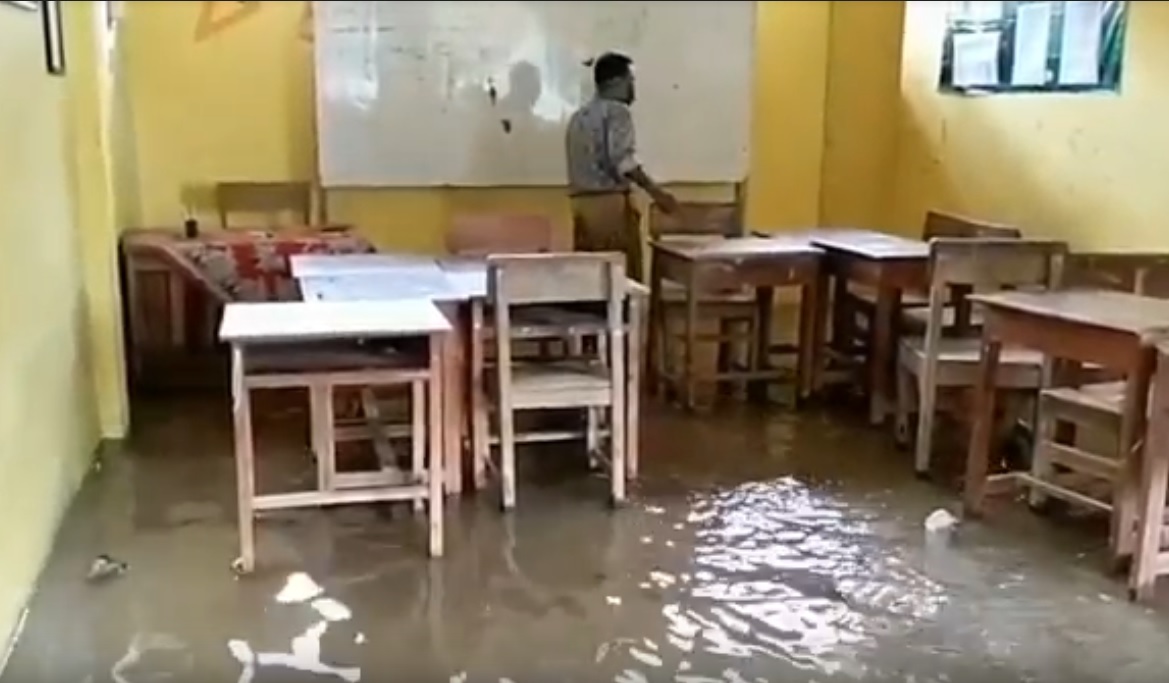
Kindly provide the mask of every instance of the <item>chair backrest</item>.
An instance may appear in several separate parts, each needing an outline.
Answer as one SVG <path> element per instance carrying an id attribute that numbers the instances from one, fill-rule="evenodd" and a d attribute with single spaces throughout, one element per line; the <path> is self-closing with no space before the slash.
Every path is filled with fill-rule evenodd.
<path id="1" fill-rule="evenodd" d="M 965 297 L 970 290 L 986 292 L 1008 289 L 1055 289 L 1060 287 L 1064 257 L 1067 251 L 1066 242 L 1013 239 L 956 238 L 936 238 L 930 241 L 930 282 L 928 316 L 924 347 L 928 373 L 932 375 L 936 363 L 945 320 L 945 307 L 953 302 L 955 319 L 953 327 L 958 330 L 971 330 L 971 307 Z"/>
<path id="2" fill-rule="evenodd" d="M 1161 298 L 1169 298 L 1169 253 L 1088 252 L 1068 254 L 1064 280 L 1067 286 L 1130 292 L 1140 295 Z"/>
<path id="3" fill-rule="evenodd" d="M 497 365 L 501 387 L 511 379 L 512 343 L 511 307 L 516 305 L 606 302 L 606 334 L 608 344 L 598 346 L 607 350 L 612 382 L 616 385 L 624 375 L 623 315 L 626 283 L 625 254 L 600 252 L 488 256 L 488 302 L 494 313 Z"/>
<path id="4" fill-rule="evenodd" d="M 923 228 L 923 236 L 926 241 L 936 238 L 978 238 L 1013 239 L 1022 237 L 1021 231 L 1015 227 L 978 220 L 953 214 L 935 211 L 929 211 L 926 215 Z"/>
<path id="5" fill-rule="evenodd" d="M 313 185 L 309 182 L 297 181 L 281 182 L 222 182 L 215 185 L 215 200 L 221 225 L 226 230 L 229 226 L 229 217 L 233 215 L 263 216 L 268 223 L 265 227 L 274 227 L 282 224 L 281 217 L 286 216 L 303 226 L 312 224 Z"/>
<path id="6" fill-rule="evenodd" d="M 484 213 L 455 214 L 452 219 L 445 236 L 446 249 L 450 254 L 466 256 L 486 256 L 492 254 L 513 254 L 550 252 L 555 250 L 555 227 L 548 216 L 530 214 Z"/>
<path id="7" fill-rule="evenodd" d="M 687 201 L 678 203 L 676 212 L 668 214 L 656 205 L 651 206 L 648 228 L 650 239 L 672 236 L 709 236 L 738 237 L 744 233 L 740 205 L 735 202 L 701 202 Z"/>
<path id="8" fill-rule="evenodd" d="M 948 287 L 966 285 L 981 291 L 989 291 L 1012 288 L 1057 287 L 1061 284 L 1063 262 L 1067 251 L 1067 243 L 1051 240 L 936 238 L 930 241 L 931 290 L 940 289 L 943 293 Z"/>
<path id="9" fill-rule="evenodd" d="M 624 256 L 615 252 L 576 252 L 572 253 L 524 254 L 488 256 L 488 301 L 497 308 L 518 305 L 615 301 L 622 302 L 626 291 Z"/>

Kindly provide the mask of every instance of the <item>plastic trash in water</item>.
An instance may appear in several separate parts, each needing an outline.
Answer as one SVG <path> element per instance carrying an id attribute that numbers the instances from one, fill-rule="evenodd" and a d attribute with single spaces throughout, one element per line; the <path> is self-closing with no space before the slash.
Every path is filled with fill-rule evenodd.
<path id="1" fill-rule="evenodd" d="M 928 516 L 924 523 L 927 543 L 948 545 L 961 521 L 946 509 L 937 509 Z"/>
<path id="2" fill-rule="evenodd" d="M 122 561 L 113 558 L 105 554 L 96 557 L 93 561 L 87 574 L 87 581 L 94 583 L 99 582 L 118 577 L 124 574 L 129 568 L 128 564 Z"/>

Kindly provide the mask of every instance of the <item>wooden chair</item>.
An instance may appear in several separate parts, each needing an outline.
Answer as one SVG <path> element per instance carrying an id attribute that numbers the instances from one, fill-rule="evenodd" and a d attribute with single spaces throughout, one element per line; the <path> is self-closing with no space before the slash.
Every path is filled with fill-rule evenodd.
<path id="1" fill-rule="evenodd" d="M 1124 455 L 1116 450 L 1122 436 L 1123 407 L 1126 384 L 1123 378 L 1107 378 L 1090 368 L 1076 368 L 1061 364 L 1057 385 L 1040 391 L 1030 478 L 1019 481 L 1030 490 L 1029 501 L 1033 507 L 1044 507 L 1050 496 L 1088 508 L 1111 513 L 1112 488 L 1120 474 Z M 1070 286 L 1130 291 L 1143 296 L 1169 298 L 1169 254 L 1074 254 L 1069 256 L 1066 280 Z"/>
<path id="2" fill-rule="evenodd" d="M 277 227 L 288 224 L 289 218 L 296 226 L 312 225 L 313 184 L 301 181 L 282 182 L 222 182 L 215 185 L 215 201 L 222 229 L 229 229 L 229 218 L 234 215 L 251 216 L 261 216 L 266 223 L 259 227 Z"/>
<path id="3" fill-rule="evenodd" d="M 611 480 L 611 500 L 618 504 L 625 499 L 625 480 L 626 381 L 623 310 L 626 284 L 624 255 L 613 253 L 575 253 L 563 254 L 493 256 L 488 259 L 488 302 L 493 310 L 497 342 L 495 384 L 500 452 L 503 509 L 513 509 L 516 501 L 515 462 L 516 433 L 514 415 L 517 410 L 584 408 L 588 415 L 587 446 L 591 457 L 608 464 Z M 606 304 L 606 329 L 595 358 L 569 358 L 538 362 L 517 362 L 512 355 L 513 326 L 512 313 L 516 306 L 565 304 L 569 303 Z M 598 412 L 607 409 L 609 457 L 605 458 L 600 447 Z"/>
<path id="4" fill-rule="evenodd" d="M 991 239 L 1021 239 L 1021 231 L 1013 227 L 936 211 L 928 211 L 925 217 L 922 234 L 923 239 L 927 241 L 937 238 L 956 239 L 986 238 Z M 876 308 L 876 292 L 868 289 L 855 289 L 850 291 L 846 305 L 850 312 L 847 318 L 859 332 L 870 330 Z M 925 333 L 928 315 L 928 296 L 920 293 L 903 292 L 902 301 L 901 324 L 907 332 Z M 953 329 L 959 320 L 967 320 L 972 327 L 977 327 L 980 322 L 976 312 L 969 316 L 965 313 L 959 314 L 951 304 L 944 309 L 944 323 L 947 330 Z M 867 334 L 852 335 L 855 344 L 864 345 L 857 337 L 866 338 Z M 962 301 L 963 297 L 957 296 L 957 300 Z"/>
<path id="5" fill-rule="evenodd" d="M 490 213 L 463 213 L 454 215 L 446 233 L 446 249 L 450 254 L 461 257 L 478 258 L 493 255 L 547 253 L 557 250 L 555 227 L 547 216 L 532 214 Z M 537 343 L 541 357 L 553 355 L 551 341 L 561 341 L 566 353 L 579 346 L 583 338 L 603 329 L 603 321 L 577 312 L 550 307 L 528 307 L 522 313 L 525 326 L 524 343 Z M 489 337 L 494 337 L 494 327 L 488 326 L 485 331 Z"/>
<path id="6" fill-rule="evenodd" d="M 446 233 L 446 248 L 449 253 L 462 256 L 487 256 L 493 254 L 522 253 L 542 253 L 556 250 L 555 228 L 551 220 L 546 216 L 527 214 L 489 213 L 462 213 L 453 217 Z"/>
<path id="7" fill-rule="evenodd" d="M 903 444 L 908 442 L 910 413 L 915 393 L 918 409 L 915 468 L 920 475 L 929 470 L 938 389 L 973 388 L 977 382 L 981 344 L 978 337 L 943 337 L 944 312 L 954 287 L 987 291 L 1015 288 L 1050 288 L 1058 285 L 1066 246 L 1060 242 L 1008 239 L 934 239 L 930 245 L 930 281 L 927 327 L 925 337 L 907 337 L 902 339 L 898 353 L 897 440 Z M 1043 359 L 1040 354 L 1023 349 L 1003 348 L 997 385 L 1006 389 L 1037 389 L 1041 386 Z M 970 310 L 965 306 L 958 306 L 960 312 Z"/>
<path id="8" fill-rule="evenodd" d="M 700 316 L 716 318 L 719 325 L 718 333 L 697 335 L 696 340 L 705 342 L 716 341 L 720 343 L 718 361 L 720 370 L 727 370 L 735 345 L 741 345 L 746 358 L 744 362 L 749 368 L 758 318 L 754 293 L 736 286 L 722 286 L 717 282 L 711 282 L 706 290 L 700 293 L 698 304 Z M 744 235 L 740 204 L 736 202 L 680 202 L 677 211 L 669 215 L 655 205 L 651 207 L 649 218 L 649 240 L 704 240 L 736 238 Z M 670 334 L 685 341 L 683 332 L 673 333 L 668 329 L 671 313 L 682 309 L 687 298 L 683 284 L 666 281 L 663 287 L 662 304 L 665 308 L 664 315 L 656 318 L 665 329 L 658 330 L 660 347 L 658 377 L 670 377 L 669 367 L 675 361 L 664 352 L 673 345 L 665 343 L 665 335 Z"/>

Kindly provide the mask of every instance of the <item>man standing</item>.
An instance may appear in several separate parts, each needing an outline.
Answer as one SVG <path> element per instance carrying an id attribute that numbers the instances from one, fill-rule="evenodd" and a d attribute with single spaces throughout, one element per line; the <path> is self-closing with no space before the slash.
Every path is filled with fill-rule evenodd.
<path id="1" fill-rule="evenodd" d="M 567 125 L 566 148 L 569 187 L 573 217 L 575 249 L 579 251 L 620 251 L 626 255 L 628 276 L 641 281 L 642 255 L 639 213 L 631 202 L 630 191 L 632 183 L 641 187 L 660 208 L 669 213 L 678 207 L 675 198 L 650 178 L 637 159 L 634 124 L 630 108 L 635 98 L 632 60 L 624 54 L 606 53 L 596 59 L 593 65 L 596 95 L 573 114 Z"/>

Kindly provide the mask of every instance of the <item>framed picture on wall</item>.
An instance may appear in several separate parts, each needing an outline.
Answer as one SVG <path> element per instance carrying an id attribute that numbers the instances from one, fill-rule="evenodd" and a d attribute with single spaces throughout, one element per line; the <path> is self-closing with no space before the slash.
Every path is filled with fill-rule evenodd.
<path id="1" fill-rule="evenodd" d="M 36 11 L 41 3 L 33 0 L 0 0 L 0 5 L 5 5 L 29 11 Z"/>
<path id="2" fill-rule="evenodd" d="M 61 0 L 44 0 L 42 4 L 42 22 L 44 38 L 44 45 L 47 71 L 54 75 L 64 75 L 66 71 Z"/>

